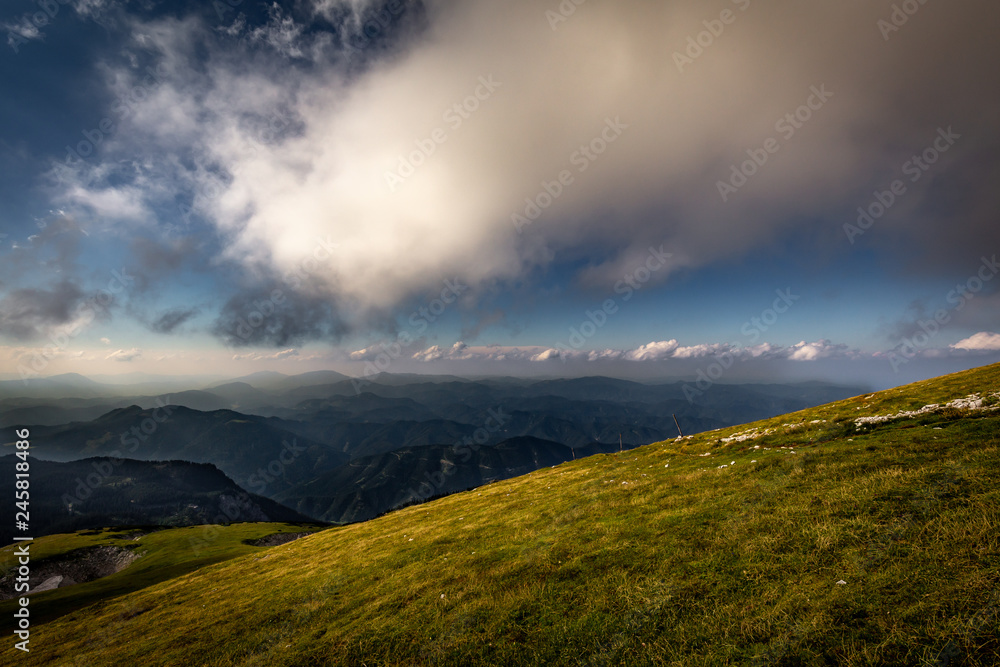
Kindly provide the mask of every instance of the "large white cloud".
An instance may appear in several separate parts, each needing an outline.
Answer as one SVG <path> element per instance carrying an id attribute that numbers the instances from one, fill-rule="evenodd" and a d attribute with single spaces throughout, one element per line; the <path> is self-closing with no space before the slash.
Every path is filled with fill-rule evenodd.
<path id="1" fill-rule="evenodd" d="M 672 263 L 652 278 L 661 281 L 679 266 L 699 266 L 757 248 L 793 226 L 820 219 L 814 239 L 847 244 L 840 225 L 896 176 L 909 151 L 921 152 L 947 124 L 989 143 L 997 92 L 982 85 L 981 64 L 995 60 L 996 50 L 983 26 L 1000 16 L 998 5 L 927 5 L 886 42 L 876 23 L 892 11 L 881 3 L 733 2 L 733 22 L 679 73 L 674 57 L 719 17 L 719 3 L 587 2 L 554 29 L 546 13 L 558 4 L 518 0 L 502 3 L 476 1 L 431 3 L 425 30 L 358 75 L 322 60 L 328 46 L 281 14 L 250 37 L 274 50 L 234 53 L 212 46 L 207 63 L 195 56 L 210 30 L 196 20 L 168 20 L 136 27 L 145 47 L 160 52 L 169 72 L 145 101 L 135 103 L 124 128 L 106 147 L 108 155 L 140 145 L 166 156 L 193 149 L 196 159 L 164 166 L 181 185 L 199 189 L 195 207 L 229 238 L 226 256 L 255 270 L 297 271 L 327 238 L 337 244 L 310 273 L 307 289 L 353 304 L 360 310 L 388 308 L 416 292 L 431 293 L 448 277 L 476 286 L 523 277 L 539 264 L 601 248 L 605 257 L 580 270 L 584 284 L 610 287 L 656 244 L 673 253 Z M 866 241 L 887 245 L 901 234 L 924 239 L 941 259 L 964 237 L 924 212 L 930 177 L 914 185 Z M 115 193 L 69 181 L 66 198 L 97 209 L 133 214 L 143 210 L 124 188 Z M 781 149 L 726 203 L 715 184 L 774 136 Z M 961 223 L 967 232 L 997 238 L 987 201 Z M 511 214 L 531 212 L 525 198 L 547 202 L 546 186 L 557 197 L 532 224 L 516 233 Z M 324 0 L 316 10 L 328 16 L 350 12 L 359 20 L 368 2 Z M 775 123 L 811 100 L 816 108 L 791 137 Z M 412 175 L 400 175 L 400 156 L 426 152 Z M 960 150 L 935 169 L 936 183 L 964 161 Z M 315 67 L 290 70 L 288 59 L 316 59 Z M 604 152 L 591 161 L 580 150 L 591 142 Z M 961 33 L 951 49 L 926 48 Z M 131 75 L 118 72 L 114 85 L 128 87 Z M 824 88 L 833 95 L 820 105 L 814 91 Z M 818 348 L 801 348 L 802 357 L 821 353 Z"/>
<path id="2" fill-rule="evenodd" d="M 1000 334 L 989 332 L 981 332 L 962 340 L 952 345 L 951 348 L 958 350 L 973 351 L 1000 351 Z"/>

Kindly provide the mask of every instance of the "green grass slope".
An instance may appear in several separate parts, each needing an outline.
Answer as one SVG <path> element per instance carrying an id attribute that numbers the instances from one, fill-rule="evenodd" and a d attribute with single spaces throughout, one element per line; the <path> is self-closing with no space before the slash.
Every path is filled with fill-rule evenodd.
<path id="1" fill-rule="evenodd" d="M 276 666 L 341 665 L 987 665 L 1000 663 L 1000 409 L 1000 366 L 992 366 L 747 425 L 569 463 L 399 511 L 369 522 L 334 528 L 281 547 L 207 567 L 34 628 L 31 654 L 17 664 Z M 918 411 L 930 403 L 942 408 L 858 427 L 859 418 Z M 13 664 L 12 640 L 0 649 L 4 664 Z M 974 393 L 983 400 L 943 407 Z"/>
<path id="2" fill-rule="evenodd" d="M 314 524 L 263 523 L 239 523 L 225 526 L 214 525 L 177 528 L 162 527 L 91 530 L 42 537 L 30 542 L 31 565 L 36 568 L 44 562 L 78 550 L 106 546 L 132 549 L 139 557 L 124 570 L 99 579 L 32 595 L 29 607 L 33 624 L 41 624 L 100 601 L 105 601 L 194 571 L 200 568 L 240 556 L 261 552 L 265 549 L 246 543 L 272 534 L 312 532 L 320 528 Z M 17 545 L 11 545 L 0 549 L 0 574 L 5 574 L 19 563 L 14 555 Z M 0 602 L 0 617 L 9 618 L 18 607 L 15 599 Z"/>

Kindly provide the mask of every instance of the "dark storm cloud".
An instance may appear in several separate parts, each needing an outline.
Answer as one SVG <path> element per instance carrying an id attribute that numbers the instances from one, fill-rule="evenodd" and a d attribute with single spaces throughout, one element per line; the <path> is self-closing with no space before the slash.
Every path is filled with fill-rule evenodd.
<path id="1" fill-rule="evenodd" d="M 349 330 L 347 323 L 340 317 L 335 304 L 324 299 L 284 293 L 279 291 L 269 292 L 263 290 L 235 296 L 229 299 L 222 308 L 211 330 L 213 334 L 232 347 L 286 347 L 311 340 L 338 342 Z"/>
<path id="2" fill-rule="evenodd" d="M 195 308 L 188 309 L 180 308 L 167 311 L 151 322 L 149 326 L 152 331 L 163 334 L 171 334 L 179 327 L 201 312 Z"/>
<path id="3" fill-rule="evenodd" d="M 58 215 L 36 222 L 27 239 L 15 241 L 12 250 L 6 253 L 0 271 L 3 282 L 12 282 L 17 276 L 41 270 L 51 273 L 67 275 L 76 273 L 79 269 L 78 262 L 81 250 L 81 244 L 87 234 L 73 217 L 65 215 Z"/>
<path id="4" fill-rule="evenodd" d="M 108 321 L 121 298 L 132 285 L 133 277 L 125 270 L 103 268 L 90 275 L 80 265 L 83 242 L 88 234 L 73 217 L 61 214 L 36 222 L 34 231 L 26 240 L 14 242 L 0 264 L 0 334 L 24 341 L 39 339 L 51 333 L 51 329 L 63 325 L 87 324 L 95 319 Z M 56 278 L 46 286 L 34 286 L 42 276 Z"/>
<path id="5" fill-rule="evenodd" d="M 461 340 L 466 341 L 473 341 L 477 340 L 481 333 L 492 326 L 505 323 L 507 317 L 506 312 L 502 309 L 496 309 L 488 313 L 477 313 L 475 319 L 467 324 L 463 325 L 460 335 Z"/>
<path id="6" fill-rule="evenodd" d="M 19 340 L 33 340 L 46 334 L 50 327 L 69 323 L 75 317 L 78 307 L 84 302 L 84 292 L 70 281 L 62 281 L 47 289 L 39 288 L 24 288 L 12 290 L 0 300 L 0 335 L 7 335 Z"/>
<path id="7" fill-rule="evenodd" d="M 132 241 L 130 247 L 132 254 L 131 264 L 134 268 L 136 291 L 141 292 L 159 291 L 157 288 L 170 283 L 180 271 L 204 271 L 208 265 L 209 257 L 205 254 L 204 247 L 192 236 L 177 238 L 160 238 L 140 237 Z"/>
<path id="8" fill-rule="evenodd" d="M 146 238 L 137 238 L 131 243 L 132 250 L 137 260 L 147 273 L 155 274 L 177 270 L 187 261 L 196 259 L 197 245 L 197 240 L 191 237 L 184 237 L 175 239 L 157 240 Z"/>
<path id="9" fill-rule="evenodd" d="M 982 331 L 996 328 L 998 308 L 1000 304 L 1000 264 L 997 253 L 983 255 L 978 253 L 972 256 L 977 258 L 973 263 L 965 262 L 966 274 L 953 273 L 952 279 L 937 293 L 910 303 L 901 317 L 882 327 L 886 340 L 895 346 L 906 340 L 925 335 L 938 342 L 942 334 L 965 331 Z"/>

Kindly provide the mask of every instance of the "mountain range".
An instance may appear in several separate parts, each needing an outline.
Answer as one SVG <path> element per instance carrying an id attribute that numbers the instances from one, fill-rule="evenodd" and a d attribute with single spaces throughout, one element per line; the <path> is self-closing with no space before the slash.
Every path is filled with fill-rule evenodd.
<path id="1" fill-rule="evenodd" d="M 790 385 L 718 385 L 689 402 L 683 383 L 647 384 L 602 377 L 569 379 L 469 378 L 382 374 L 359 381 L 329 370 L 294 376 L 263 373 L 159 395 L 128 395 L 137 385 L 99 383 L 77 375 L 0 383 L 0 419 L 6 427 L 30 428 L 33 457 L 59 463 L 104 456 L 145 462 L 176 461 L 213 465 L 246 492 L 268 498 L 318 522 L 347 523 L 366 520 L 404 506 L 601 452 L 612 452 L 678 436 L 689 435 L 788 412 L 862 393 L 864 388 L 811 383 Z M 139 389 L 153 388 L 147 381 Z"/>
<path id="2" fill-rule="evenodd" d="M 306 522 L 310 519 L 270 499 L 248 493 L 214 466 L 180 461 L 146 461 L 101 457 L 95 457 L 64 463 L 30 460 L 30 532 L 32 536 L 114 526 L 187 526 L 236 522 Z M 0 456 L 0 492 L 10 499 L 15 496 L 15 455 Z M 11 517 L 0 526 L 0 542 L 7 544 L 13 540 L 15 523 Z"/>

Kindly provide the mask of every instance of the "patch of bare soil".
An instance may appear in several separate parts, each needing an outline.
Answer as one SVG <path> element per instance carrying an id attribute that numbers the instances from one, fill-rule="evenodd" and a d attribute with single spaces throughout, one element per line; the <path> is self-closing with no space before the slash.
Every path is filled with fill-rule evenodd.
<path id="1" fill-rule="evenodd" d="M 246 543 L 252 546 L 265 547 L 270 547 L 282 545 L 312 534 L 311 532 L 301 532 L 297 533 L 277 533 L 265 536 L 255 540 L 248 540 Z"/>
<path id="2" fill-rule="evenodd" d="M 101 546 L 76 550 L 54 557 L 30 563 L 29 594 L 73 585 L 101 578 L 122 571 L 139 557 L 132 549 L 110 546 Z M 8 600 L 23 594 L 14 594 L 14 580 L 17 575 L 17 566 L 0 579 L 0 600 Z"/>

